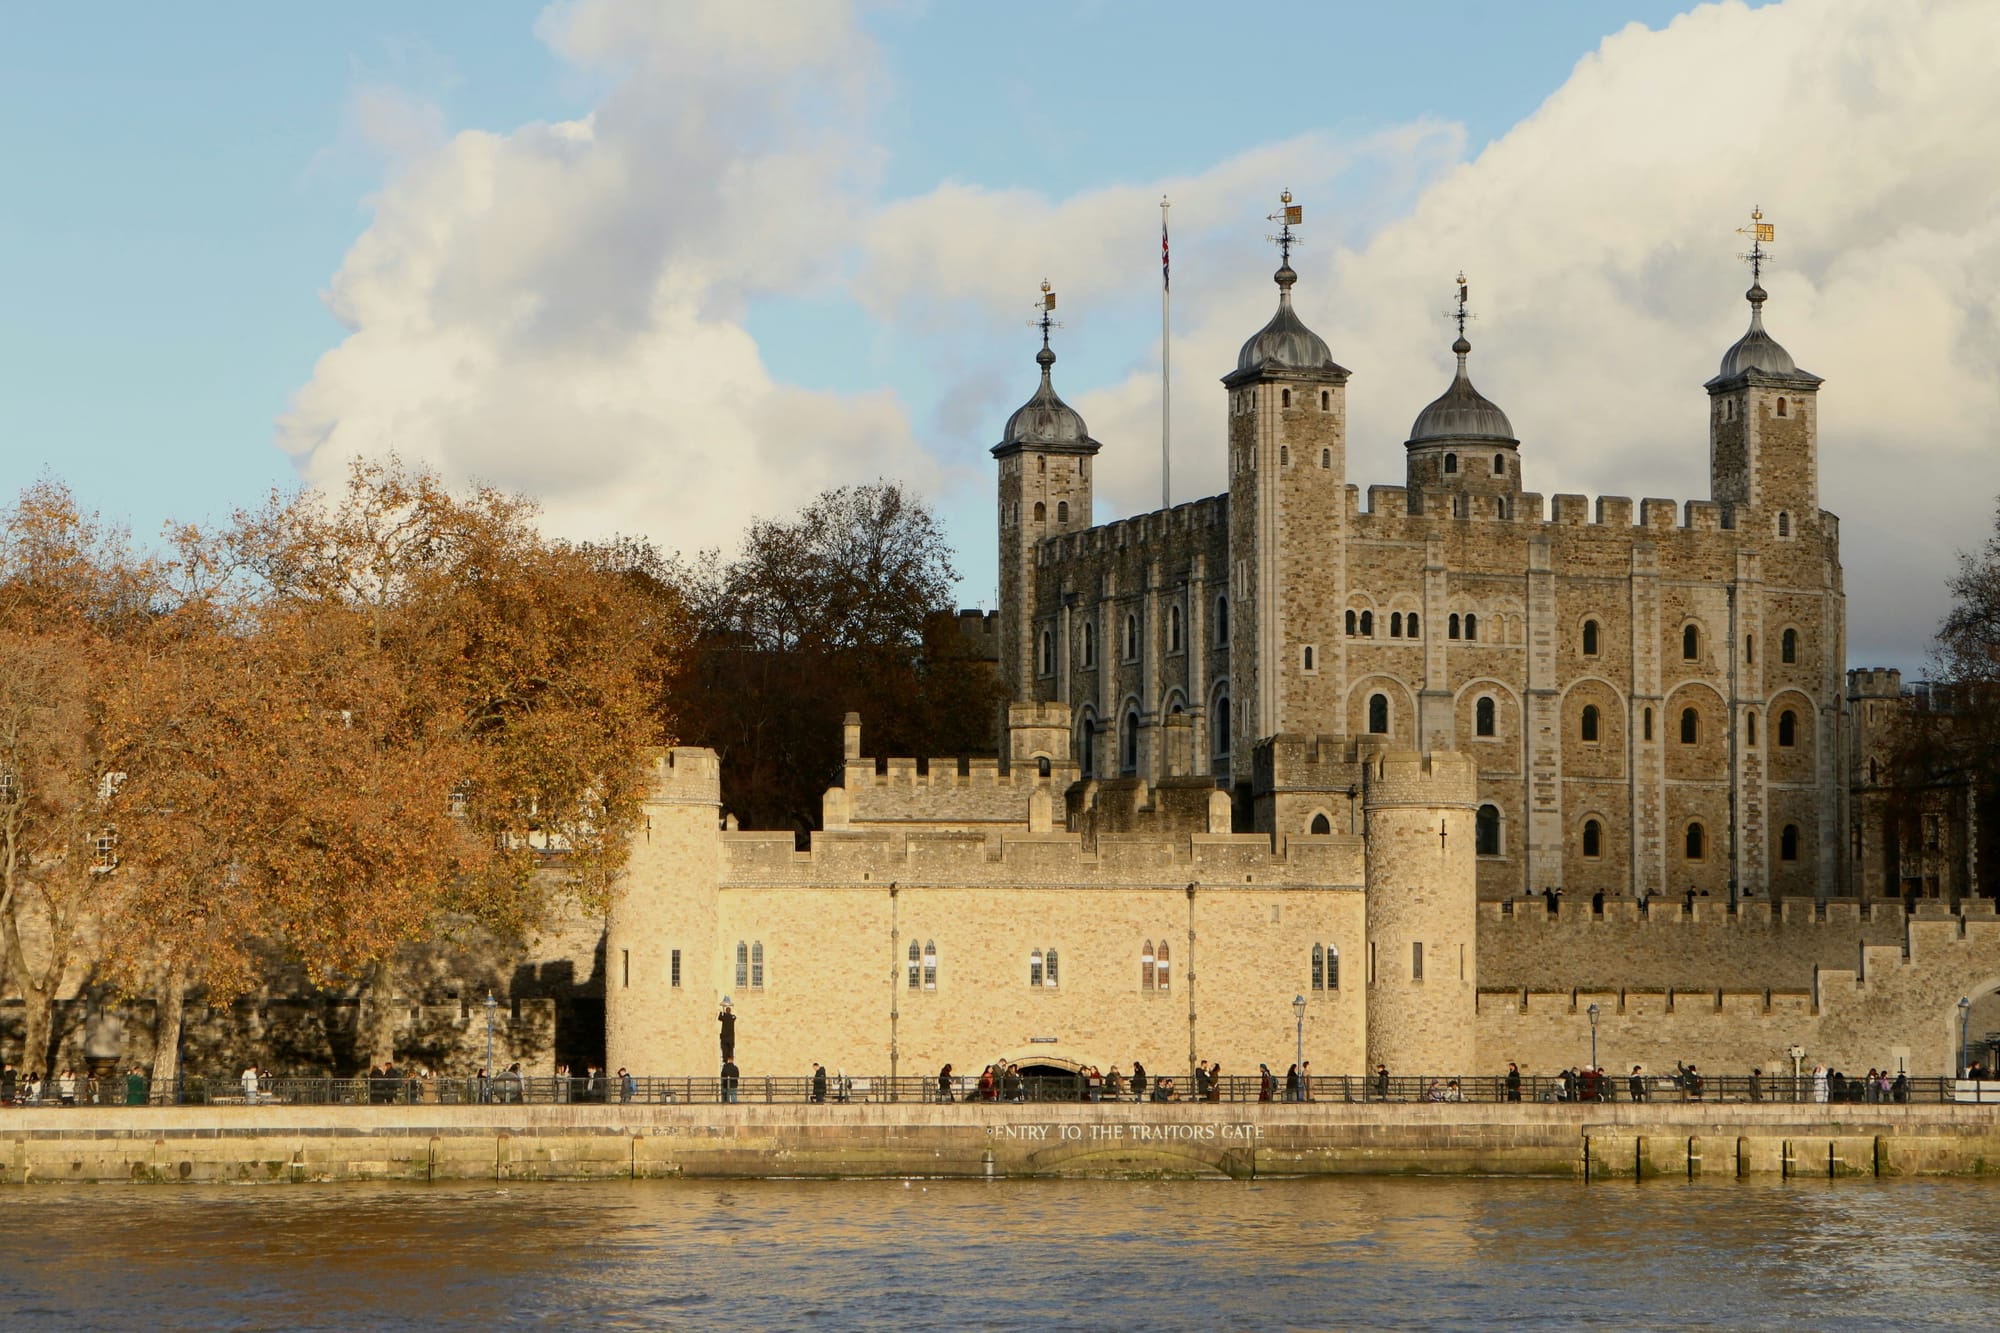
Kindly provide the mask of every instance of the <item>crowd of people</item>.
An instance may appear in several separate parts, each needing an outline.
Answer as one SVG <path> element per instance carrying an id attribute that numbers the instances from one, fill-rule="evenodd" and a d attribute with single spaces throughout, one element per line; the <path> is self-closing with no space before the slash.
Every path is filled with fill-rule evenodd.
<path id="1" fill-rule="evenodd" d="M 143 1070 L 135 1067 L 122 1074 L 98 1075 L 87 1070 L 65 1069 L 52 1076 L 33 1070 L 24 1075 L 9 1061 L 0 1067 L 0 1105 L 44 1106 L 107 1105 L 120 1103 L 144 1104 L 147 1099 L 149 1080 Z"/>

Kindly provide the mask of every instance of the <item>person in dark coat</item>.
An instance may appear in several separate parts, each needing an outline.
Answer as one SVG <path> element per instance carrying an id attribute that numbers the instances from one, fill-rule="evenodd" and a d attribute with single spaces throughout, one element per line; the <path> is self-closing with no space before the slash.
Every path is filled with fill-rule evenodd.
<path id="1" fill-rule="evenodd" d="M 1218 1103 L 1221 1099 L 1220 1069 L 1219 1062 L 1211 1062 L 1209 1069 L 1209 1089 L 1207 1101 Z"/>
<path id="2" fill-rule="evenodd" d="M 951 1063 L 946 1063 L 941 1069 L 937 1077 L 938 1100 L 942 1102 L 954 1102 L 952 1087 L 952 1076 L 953 1072 Z"/>
<path id="3" fill-rule="evenodd" d="M 1275 1076 L 1271 1072 L 1266 1064 L 1260 1063 L 1259 1098 L 1260 1102 L 1268 1102 L 1274 1099 L 1277 1084 Z"/>
<path id="4" fill-rule="evenodd" d="M 734 1056 L 736 1017 L 733 1013 L 729 999 L 724 998 L 718 1016 L 721 1058 L 726 1063 L 732 1061 Z"/>
<path id="5" fill-rule="evenodd" d="M 1299 1067 L 1295 1064 L 1289 1067 L 1286 1079 L 1285 1100 L 1289 1102 L 1298 1102 L 1302 1100 Z"/>
<path id="6" fill-rule="evenodd" d="M 1375 1074 L 1375 1096 L 1381 1100 L 1387 1100 L 1390 1094 L 1390 1074 L 1385 1064 L 1378 1063 Z"/>
<path id="7" fill-rule="evenodd" d="M 726 1060 L 721 1067 L 720 1087 L 723 1103 L 734 1103 L 738 1102 L 740 1083 L 740 1070 L 733 1060 Z"/>
<path id="8" fill-rule="evenodd" d="M 1135 1102 L 1144 1102 L 1147 1088 L 1147 1076 L 1145 1068 L 1140 1061 L 1136 1060 L 1133 1063 L 1130 1085 Z"/>
<path id="9" fill-rule="evenodd" d="M 827 1088 L 827 1076 L 823 1066 L 815 1061 L 811 1087 L 811 1101 L 818 1103 L 825 1103 Z"/>
<path id="10" fill-rule="evenodd" d="M 1518 1103 L 1521 1099 L 1521 1079 L 1517 1063 L 1511 1061 L 1505 1081 L 1506 1093 L 1506 1100 Z"/>
<path id="11" fill-rule="evenodd" d="M 1646 1092 L 1642 1066 L 1634 1064 L 1628 1082 L 1630 1098 L 1635 1103 L 1644 1102 L 1646 1098 Z"/>

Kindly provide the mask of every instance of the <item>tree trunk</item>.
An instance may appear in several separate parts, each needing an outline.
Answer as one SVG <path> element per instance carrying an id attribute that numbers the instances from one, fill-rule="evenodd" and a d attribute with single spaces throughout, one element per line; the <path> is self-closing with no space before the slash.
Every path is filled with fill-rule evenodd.
<path id="1" fill-rule="evenodd" d="M 48 1073 L 50 1069 L 50 1052 L 53 1024 L 53 989 L 36 985 L 25 975 L 21 980 L 20 989 L 25 1003 L 23 1056 L 20 1067 L 23 1073 Z"/>
<path id="2" fill-rule="evenodd" d="M 153 1062 L 151 1071 L 152 1085 L 155 1089 L 171 1089 L 179 1077 L 186 994 L 185 976 L 181 968 L 174 966 L 169 968 L 156 1001 Z"/>
<path id="3" fill-rule="evenodd" d="M 393 960 L 385 957 L 371 968 L 360 997 L 359 1030 L 356 1042 L 357 1054 L 364 1053 L 371 1065 L 393 1063 L 396 1017 L 394 1007 L 393 979 L 394 973 Z"/>

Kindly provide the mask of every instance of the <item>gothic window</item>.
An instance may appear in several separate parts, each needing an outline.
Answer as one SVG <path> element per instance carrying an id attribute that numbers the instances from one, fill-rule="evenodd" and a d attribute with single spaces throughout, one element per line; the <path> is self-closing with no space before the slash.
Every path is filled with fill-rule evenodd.
<path id="1" fill-rule="evenodd" d="M 1694 821 L 1687 826 L 1685 837 L 1685 859 L 1693 861 L 1703 860 L 1705 849 L 1705 831 L 1703 825 Z"/>
<path id="2" fill-rule="evenodd" d="M 1182 634 L 1181 613 L 1179 605 L 1169 607 L 1168 625 L 1169 651 L 1177 652 L 1181 650 L 1181 638 Z"/>
<path id="3" fill-rule="evenodd" d="M 1045 675 L 1054 673 L 1054 653 L 1052 632 L 1045 630 L 1041 637 L 1041 673 Z"/>
<path id="4" fill-rule="evenodd" d="M 1413 638 L 1419 637 L 1419 615 L 1413 612 L 1408 615 L 1406 622 L 1406 632 L 1408 637 Z"/>
<path id="5" fill-rule="evenodd" d="M 1586 656 L 1596 656 L 1599 652 L 1599 639 L 1600 633 L 1598 623 L 1594 620 L 1587 620 L 1583 623 L 1582 632 L 1582 653 Z"/>
<path id="6" fill-rule="evenodd" d="M 1781 510 L 1777 519 L 1777 535 L 1782 538 L 1788 538 L 1791 534 L 1789 513 Z"/>
<path id="7" fill-rule="evenodd" d="M 1653 738 L 1653 711 L 1650 706 L 1643 710 L 1643 739 L 1650 742 Z"/>
<path id="8" fill-rule="evenodd" d="M 1370 697 L 1368 708 L 1368 729 L 1371 734 L 1389 734 L 1389 702 L 1386 695 L 1378 693 Z"/>
<path id="9" fill-rule="evenodd" d="M 736 950 L 735 985 L 738 990 L 745 989 L 749 986 L 749 953 L 747 943 L 739 940 Z"/>
<path id="10" fill-rule="evenodd" d="M 926 941 L 923 953 L 923 973 L 924 989 L 933 990 L 937 989 L 938 973 L 938 954 L 934 942 Z"/>
<path id="11" fill-rule="evenodd" d="M 1350 609 L 1346 612 L 1345 620 L 1346 633 L 1351 637 L 1357 634 L 1358 617 L 1356 610 Z"/>
<path id="12" fill-rule="evenodd" d="M 1475 850 L 1477 855 L 1496 856 L 1501 855 L 1501 817 L 1497 806 L 1489 803 L 1481 805 L 1476 813 L 1475 830 Z"/>
<path id="13" fill-rule="evenodd" d="M 1139 654 L 1139 643 L 1138 622 L 1136 616 L 1128 615 L 1125 623 L 1124 654 L 1126 660 L 1136 660 Z"/>
<path id="14" fill-rule="evenodd" d="M 1327 835 L 1331 833 L 1330 821 L 1324 813 L 1316 813 L 1311 821 L 1309 832 L 1315 835 Z"/>
<path id="15" fill-rule="evenodd" d="M 1594 705 L 1584 705 L 1581 716 L 1580 739 L 1585 742 L 1594 743 L 1599 740 L 1599 709 Z"/>
<path id="16" fill-rule="evenodd" d="M 1052 988 L 1058 986 L 1058 961 L 1056 949 L 1052 947 L 1047 950 L 1045 963 L 1044 980 L 1045 986 Z"/>
<path id="17" fill-rule="evenodd" d="M 1163 939 L 1158 946 L 1156 956 L 1156 988 L 1163 991 L 1170 989 L 1170 956 L 1168 943 Z"/>
<path id="18" fill-rule="evenodd" d="M 1497 453 L 1493 458 L 1493 465 L 1492 470 L 1494 476 L 1504 476 L 1506 472 L 1506 463 L 1505 456 Z"/>
<path id="19" fill-rule="evenodd" d="M 1392 613 L 1390 624 L 1390 638 L 1403 638 L 1403 617 L 1401 613 Z"/>
<path id="20" fill-rule="evenodd" d="M 1494 699 L 1489 696 L 1483 696 L 1475 703 L 1475 735 L 1482 737 L 1492 737 L 1496 735 L 1496 707 Z"/>
<path id="21" fill-rule="evenodd" d="M 1339 957 L 1337 947 L 1329 943 L 1326 947 L 1326 989 L 1330 990 L 1339 989 Z"/>
<path id="22" fill-rule="evenodd" d="M 1153 944 L 1149 939 L 1143 944 L 1141 958 L 1141 990 L 1150 990 L 1155 989 L 1156 962 Z"/>
<path id="23" fill-rule="evenodd" d="M 1128 711 L 1124 717 L 1121 739 L 1121 771 L 1126 776 L 1136 775 L 1138 766 L 1138 752 L 1139 718 L 1136 711 Z"/>
<path id="24" fill-rule="evenodd" d="M 1780 842 L 1780 860 L 1786 862 L 1796 862 L 1799 857 L 1799 831 L 1796 825 L 1787 824 L 1782 828 Z"/>
<path id="25" fill-rule="evenodd" d="M 1069 507 L 1067 501 L 1059 501 L 1057 505 L 1057 521 L 1060 523 L 1067 523 L 1069 519 Z"/>
<path id="26" fill-rule="evenodd" d="M 919 944 L 913 939 L 908 948 L 907 985 L 908 989 L 915 990 L 920 988 L 921 960 L 921 952 Z"/>
<path id="27" fill-rule="evenodd" d="M 1042 952 L 1038 949 L 1031 952 L 1029 962 L 1029 983 L 1031 987 L 1040 987 L 1044 985 L 1044 962 Z"/>
<path id="28" fill-rule="evenodd" d="M 1682 744 L 1689 745 L 1697 744 L 1699 737 L 1699 717 L 1698 710 L 1692 706 L 1682 709 L 1680 720 L 1680 739 Z"/>
<path id="29" fill-rule="evenodd" d="M 1602 827 L 1599 821 L 1591 818 L 1584 823 L 1582 834 L 1582 854 L 1587 858 L 1599 858 L 1602 853 Z"/>
<path id="30" fill-rule="evenodd" d="M 1033 513 L 1034 521 L 1038 523 L 1044 522 L 1046 518 L 1046 506 L 1044 502 L 1037 501 L 1034 506 Z"/>
<path id="31" fill-rule="evenodd" d="M 1454 613 L 1449 616 L 1448 625 L 1448 638 L 1452 640 L 1461 639 L 1461 619 L 1458 614 Z"/>
<path id="32" fill-rule="evenodd" d="M 1081 642 L 1081 655 L 1083 667 L 1089 668 L 1095 666 L 1094 622 L 1086 620 L 1082 623 Z"/>
<path id="33" fill-rule="evenodd" d="M 1797 745 L 1797 715 L 1789 709 L 1781 713 L 1778 726 L 1778 742 L 1781 747 L 1789 748 Z"/>
<path id="34" fill-rule="evenodd" d="M 1448 453 L 1444 457 L 1443 470 L 1445 474 L 1456 474 L 1458 470 L 1458 459 L 1456 453 Z"/>
<path id="35" fill-rule="evenodd" d="M 751 946 L 750 985 L 751 989 L 761 989 L 765 983 L 764 947 L 760 941 L 754 941 Z"/>
<path id="36" fill-rule="evenodd" d="M 1229 611 L 1227 595 L 1217 597 L 1216 610 L 1216 643 L 1221 644 L 1229 643 Z"/>
<path id="37" fill-rule="evenodd" d="M 1374 629 L 1372 612 L 1364 610 L 1360 613 L 1359 628 L 1360 636 L 1372 638 L 1374 634 Z"/>
<path id="38" fill-rule="evenodd" d="M 1797 660 L 1798 635 L 1796 630 L 1788 628 L 1783 633 L 1781 640 L 1781 661 L 1786 664 L 1795 664 Z"/>
<path id="39" fill-rule="evenodd" d="M 1466 613 L 1464 620 L 1464 638 L 1469 641 L 1476 641 L 1478 637 L 1478 620 L 1475 613 Z"/>
<path id="40" fill-rule="evenodd" d="M 1700 633 L 1697 626 L 1690 624 L 1683 629 L 1683 658 L 1687 661 L 1697 661 L 1700 654 Z"/>
<path id="41" fill-rule="evenodd" d="M 1316 943 L 1311 949 L 1310 964 L 1311 988 L 1317 991 L 1325 989 L 1325 952 L 1323 946 Z"/>
<path id="42" fill-rule="evenodd" d="M 1746 724 L 1746 744 L 1754 748 L 1757 744 L 1757 720 L 1754 710 L 1746 710 L 1745 716 Z"/>

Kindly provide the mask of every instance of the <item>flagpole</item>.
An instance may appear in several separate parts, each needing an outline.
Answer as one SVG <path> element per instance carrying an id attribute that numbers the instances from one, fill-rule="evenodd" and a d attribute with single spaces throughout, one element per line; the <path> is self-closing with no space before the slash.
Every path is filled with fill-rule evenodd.
<path id="1" fill-rule="evenodd" d="M 1162 216 L 1162 271 L 1163 277 L 1162 300 L 1162 509 L 1171 508 L 1171 427 L 1170 382 L 1170 268 L 1168 245 L 1167 214 L 1170 204 L 1163 194 L 1160 205 Z"/>

